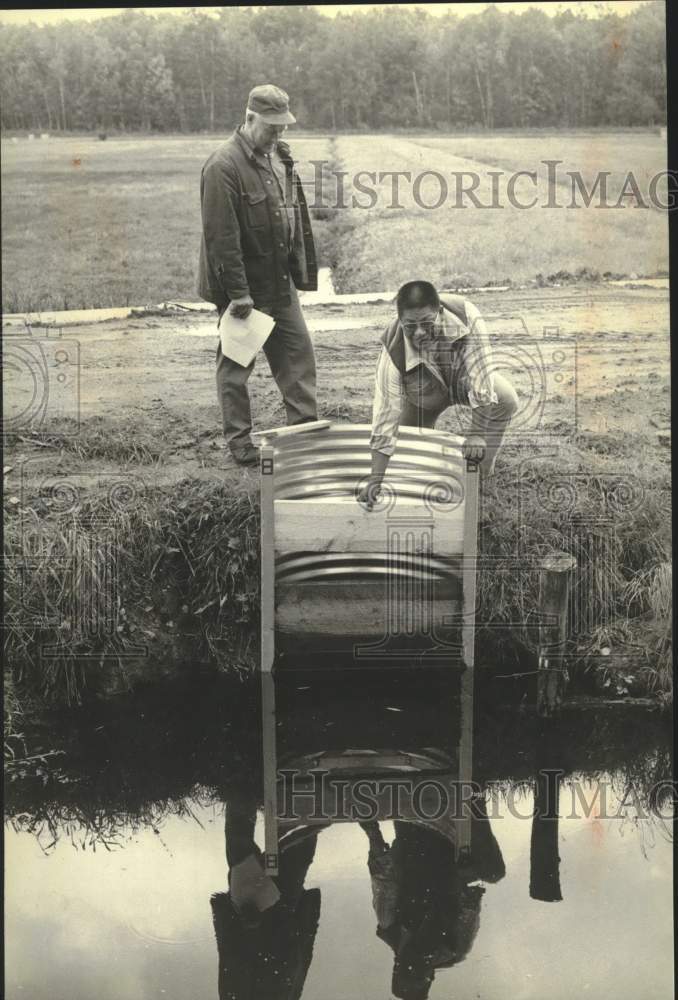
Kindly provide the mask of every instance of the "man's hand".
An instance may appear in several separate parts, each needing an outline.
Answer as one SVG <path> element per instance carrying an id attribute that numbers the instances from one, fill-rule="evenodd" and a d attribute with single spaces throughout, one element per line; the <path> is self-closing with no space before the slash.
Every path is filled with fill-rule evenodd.
<path id="1" fill-rule="evenodd" d="M 254 302 L 251 296 L 248 293 L 248 295 L 232 300 L 229 305 L 228 310 L 234 318 L 243 319 L 247 318 L 254 306 Z"/>
<path id="2" fill-rule="evenodd" d="M 486 447 L 486 443 L 483 437 L 476 435 L 469 435 L 466 438 L 462 447 L 462 454 L 464 458 L 472 462 L 481 462 L 484 457 Z"/>
<path id="3" fill-rule="evenodd" d="M 366 484 L 362 489 L 356 491 L 356 501 L 367 510 L 371 511 L 376 503 L 381 491 L 381 486 L 389 461 L 389 456 L 378 451 L 372 451 L 371 456 L 371 472 Z"/>
<path id="4" fill-rule="evenodd" d="M 381 478 L 377 479 L 370 478 L 365 486 L 357 492 L 356 497 L 357 502 L 367 510 L 371 511 L 376 503 L 381 492 Z"/>

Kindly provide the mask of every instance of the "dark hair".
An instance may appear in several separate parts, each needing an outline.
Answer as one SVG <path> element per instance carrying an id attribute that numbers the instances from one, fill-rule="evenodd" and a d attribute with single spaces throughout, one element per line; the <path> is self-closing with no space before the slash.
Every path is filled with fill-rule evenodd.
<path id="1" fill-rule="evenodd" d="M 396 300 L 398 316 L 401 316 L 405 309 L 429 306 L 440 309 L 440 298 L 433 284 L 424 280 L 415 280 L 403 284 L 397 293 Z"/>

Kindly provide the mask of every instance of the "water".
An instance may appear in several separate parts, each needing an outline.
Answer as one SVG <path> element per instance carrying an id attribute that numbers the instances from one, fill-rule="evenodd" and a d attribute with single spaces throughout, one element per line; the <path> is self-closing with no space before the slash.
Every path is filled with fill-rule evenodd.
<path id="1" fill-rule="evenodd" d="M 260 808 L 253 826 L 247 813 L 261 801 L 261 761 L 247 697 L 236 720 L 225 720 L 214 691 L 192 701 L 183 694 L 153 722 L 147 704 L 137 712 L 149 722 L 146 734 L 137 731 L 138 719 L 107 715 L 76 735 L 70 782 L 43 794 L 38 787 L 12 790 L 6 838 L 6 996 L 43 1000 L 235 997 L 325 1000 L 390 997 L 483 1000 L 566 998 L 583 993 L 654 1000 L 672 997 L 672 852 L 665 806 L 650 810 L 651 788 L 670 775 L 670 733 L 656 716 L 637 716 L 631 712 L 569 715 L 545 733 L 531 716 L 477 703 L 473 775 L 485 805 L 474 822 L 472 854 L 456 858 L 451 842 L 421 825 L 385 820 L 364 829 L 358 822 L 334 822 L 281 853 L 279 884 L 251 868 L 251 839 L 264 848 L 264 818 Z M 423 750 L 434 746 L 453 755 L 464 710 L 446 680 L 423 686 L 421 676 L 373 689 L 300 679 L 277 691 L 278 762 L 323 749 L 334 753 L 367 745 Z M 538 769 L 563 771 L 550 790 L 559 789 L 558 820 L 532 821 Z M 251 893 L 283 893 L 252 930 L 245 927 Z M 230 907 L 224 819 L 227 813 L 232 897 L 238 897 L 241 918 Z M 368 832 L 374 841 L 370 875 Z M 173 729 L 182 710 L 186 725 Z"/>

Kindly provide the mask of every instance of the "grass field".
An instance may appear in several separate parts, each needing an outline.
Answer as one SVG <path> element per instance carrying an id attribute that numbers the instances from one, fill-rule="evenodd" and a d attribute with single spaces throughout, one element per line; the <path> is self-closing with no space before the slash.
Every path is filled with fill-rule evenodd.
<path id="1" fill-rule="evenodd" d="M 3 309 L 8 312 L 45 309 L 64 309 L 153 304 L 171 299 L 195 299 L 195 272 L 201 229 L 199 187 L 201 165 L 219 144 L 219 138 L 184 138 L 114 139 L 103 142 L 88 137 L 2 143 Z M 325 156 L 326 143 L 322 138 L 298 141 L 297 155 L 306 159 Z"/>
<path id="2" fill-rule="evenodd" d="M 561 159 L 560 171 L 579 170 L 590 187 L 597 170 L 611 171 L 610 190 L 617 194 L 624 175 L 631 169 L 645 193 L 649 177 L 664 168 L 665 142 L 657 135 L 633 132 L 511 135 L 346 135 L 332 141 L 325 136 L 293 135 L 288 136 L 303 176 L 310 184 L 315 174 L 310 161 L 326 159 L 350 173 L 345 185 L 349 207 L 336 212 L 337 225 L 315 220 L 321 263 L 333 263 L 336 289 L 343 292 L 388 290 L 415 274 L 425 275 L 445 286 L 529 281 L 561 272 L 653 274 L 668 267 L 666 214 L 654 209 L 538 209 L 453 207 L 452 172 L 475 172 L 481 177 L 476 196 L 490 205 L 488 171 L 539 170 L 538 195 L 545 199 L 544 159 Z M 199 185 L 200 166 L 220 141 L 217 137 L 95 139 L 87 137 L 14 142 L 2 140 L 3 310 L 7 312 L 151 304 L 173 299 L 195 299 L 194 278 L 200 232 Z M 402 208 L 391 208 L 391 179 L 375 184 L 379 199 L 371 210 L 350 207 L 353 192 L 363 205 L 367 199 L 354 190 L 350 178 L 359 171 L 398 171 L 435 171 L 450 179 L 450 198 L 440 208 L 428 210 L 413 203 L 412 184 L 403 184 Z M 438 184 L 431 176 L 421 184 L 421 201 L 430 204 L 437 198 Z M 527 204 L 535 191 L 525 178 L 514 188 L 517 197 Z M 326 185 L 327 201 L 335 201 L 334 184 Z"/>
<path id="3" fill-rule="evenodd" d="M 384 287 L 392 288 L 415 275 L 427 276 L 441 287 L 480 286 L 495 283 L 524 283 L 564 272 L 568 275 L 625 274 L 650 275 L 668 269 L 667 214 L 655 208 L 622 207 L 613 209 L 597 208 L 597 196 L 587 209 L 578 196 L 575 209 L 566 207 L 572 203 L 571 184 L 567 171 L 578 171 L 589 190 L 598 171 L 608 171 L 608 202 L 616 203 L 626 174 L 631 170 L 646 201 L 650 178 L 664 169 L 666 144 L 658 135 L 600 133 L 513 136 L 339 137 L 337 155 L 348 172 L 394 170 L 411 173 L 414 182 L 401 181 L 401 209 L 391 208 L 393 180 L 387 176 L 379 186 L 379 199 L 373 209 L 351 211 L 354 228 L 341 238 L 334 284 L 340 291 L 363 291 Z M 468 188 L 473 174 L 479 178 L 474 194 L 480 205 L 501 207 L 480 208 L 452 182 L 452 173 L 469 175 L 463 183 Z M 517 171 L 537 172 L 537 184 L 522 176 L 515 181 L 513 200 L 519 205 L 529 205 L 537 198 L 536 207 L 523 209 L 511 203 L 507 193 L 508 176 Z M 447 196 L 439 208 L 421 207 L 442 201 L 445 190 L 437 176 L 426 177 L 415 200 L 414 177 L 425 170 L 447 178 Z M 562 207 L 550 208 L 546 159 L 559 160 L 556 189 L 551 201 Z M 490 172 L 504 174 L 493 182 Z"/>

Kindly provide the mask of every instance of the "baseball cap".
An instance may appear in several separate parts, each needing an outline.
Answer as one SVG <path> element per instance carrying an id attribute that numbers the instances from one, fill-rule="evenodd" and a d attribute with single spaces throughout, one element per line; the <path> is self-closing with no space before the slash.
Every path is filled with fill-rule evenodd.
<path id="1" fill-rule="evenodd" d="M 280 125 L 296 123 L 296 119 L 289 110 L 289 95 L 284 91 L 273 84 L 264 84 L 255 87 L 251 90 L 248 100 L 248 110 L 256 112 L 268 123 Z"/>

